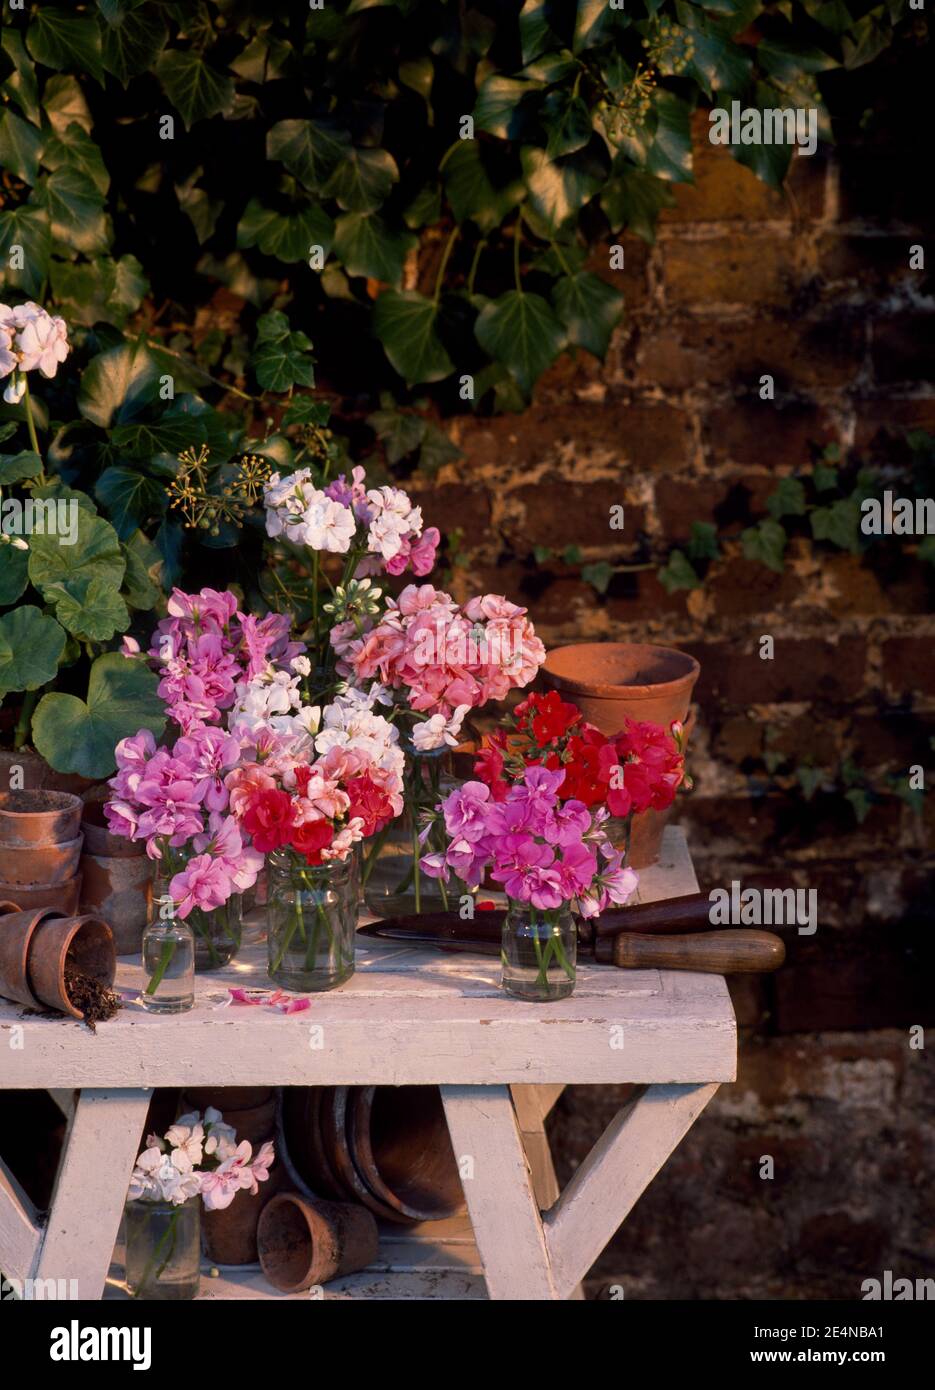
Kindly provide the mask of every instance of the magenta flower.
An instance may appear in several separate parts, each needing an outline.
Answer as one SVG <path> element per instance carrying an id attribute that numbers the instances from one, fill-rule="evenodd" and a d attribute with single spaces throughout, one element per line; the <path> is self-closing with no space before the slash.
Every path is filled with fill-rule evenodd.
<path id="1" fill-rule="evenodd" d="M 488 833 L 488 818 L 491 804 L 489 787 L 480 781 L 467 781 L 448 796 L 443 805 L 446 829 L 453 838 L 461 837 L 469 841 L 478 840 Z"/>
<path id="2" fill-rule="evenodd" d="M 170 882 L 170 893 L 178 908 L 178 915 L 184 919 L 194 910 L 211 911 L 223 905 L 231 895 L 231 880 L 226 864 L 206 854 L 200 854 L 189 861 L 184 870 L 173 877 Z"/>

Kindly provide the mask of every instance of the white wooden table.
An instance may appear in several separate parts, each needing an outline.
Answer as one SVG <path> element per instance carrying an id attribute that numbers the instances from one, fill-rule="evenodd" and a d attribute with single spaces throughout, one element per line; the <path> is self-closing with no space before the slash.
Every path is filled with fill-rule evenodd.
<path id="1" fill-rule="evenodd" d="M 175 1017 L 155 1017 L 131 1002 L 93 1035 L 80 1024 L 57 1019 L 23 1018 L 19 1006 L 0 1001 L 0 1088 L 48 1088 L 69 1119 L 68 1136 L 49 1215 L 44 1224 L 0 1157 L 0 1272 L 13 1279 L 77 1279 L 79 1298 L 98 1299 L 105 1289 L 132 1166 L 142 1143 L 144 1123 L 152 1087 L 384 1084 L 439 1084 L 455 1152 L 462 1166 L 468 1218 L 386 1233 L 378 1263 L 366 1272 L 328 1285 L 326 1297 L 564 1299 L 578 1296 L 580 1281 L 721 1083 L 735 1078 L 736 1024 L 722 976 L 658 970 L 626 971 L 584 963 L 572 998 L 543 1006 L 508 998 L 499 990 L 496 958 L 406 948 L 359 938 L 356 975 L 343 988 L 313 998 L 310 1010 L 288 1016 L 224 1002 L 228 984 L 265 984 L 265 947 L 247 947 L 225 971 L 198 977 L 195 1009 Z M 560 1196 L 542 1123 L 565 1084 L 635 1083 L 642 1089 L 619 1112 Z M 696 883 L 682 832 L 669 828 L 659 864 L 641 874 L 641 902 L 693 892 Z M 279 1297 L 253 1269 L 202 1280 L 202 1298 Z M 129 959 L 119 964 L 118 989 L 139 990 L 139 967 Z"/>

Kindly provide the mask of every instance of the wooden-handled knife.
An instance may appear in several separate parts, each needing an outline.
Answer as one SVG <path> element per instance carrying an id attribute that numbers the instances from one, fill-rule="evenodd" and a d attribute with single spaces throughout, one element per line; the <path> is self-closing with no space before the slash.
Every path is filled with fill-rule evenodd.
<path id="1" fill-rule="evenodd" d="M 774 933 L 753 929 L 725 929 L 691 935 L 668 935 L 663 937 L 626 933 L 610 938 L 597 938 L 594 955 L 597 962 L 624 968 L 646 968 L 677 969 L 720 974 L 766 972 L 778 969 L 786 958 L 783 940 Z"/>

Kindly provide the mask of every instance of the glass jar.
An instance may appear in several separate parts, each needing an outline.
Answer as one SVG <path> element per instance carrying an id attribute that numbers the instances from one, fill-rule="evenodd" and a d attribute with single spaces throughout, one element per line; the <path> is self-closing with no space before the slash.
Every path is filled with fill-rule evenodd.
<path id="1" fill-rule="evenodd" d="M 242 899 L 240 894 L 233 894 L 224 904 L 213 910 L 194 908 L 184 920 L 194 936 L 194 964 L 196 971 L 204 972 L 219 969 L 230 962 L 237 954 L 241 943 Z M 157 873 L 152 886 L 153 901 L 164 906 L 171 902 L 169 883 L 173 874 L 179 869 Z"/>
<path id="2" fill-rule="evenodd" d="M 353 856 L 310 867 L 303 857 L 288 849 L 280 849 L 267 855 L 268 876 L 267 927 L 269 976 L 275 983 L 288 990 L 300 993 L 329 990 L 343 983 L 354 972 L 356 923 L 359 888 Z"/>
<path id="3" fill-rule="evenodd" d="M 142 957 L 144 984 L 139 1000 L 147 1010 L 156 1013 L 175 1013 L 187 1010 L 194 1006 L 194 955 L 195 945 L 193 933 L 184 921 L 172 918 L 165 920 L 158 918 L 142 932 Z"/>
<path id="4" fill-rule="evenodd" d="M 194 1299 L 198 1293 L 201 1245 L 201 1198 L 197 1195 L 178 1205 L 160 1201 L 135 1200 L 126 1204 L 126 1281 L 135 1299 L 177 1301 Z"/>
<path id="5" fill-rule="evenodd" d="M 568 997 L 573 992 L 576 978 L 577 929 L 570 907 L 564 905 L 556 909 L 539 909 L 531 904 L 510 899 L 503 927 L 501 985 L 507 993 L 531 1002 L 548 1002 Z"/>
<path id="6" fill-rule="evenodd" d="M 420 842 L 427 816 L 458 784 L 449 769 L 446 748 L 420 753 L 409 747 L 406 751 L 403 813 L 382 831 L 363 843 L 361 859 L 361 879 L 366 906 L 375 915 L 381 917 L 457 909 L 460 896 L 477 892 L 450 876 L 448 884 L 425 873 L 418 864 L 421 857 L 432 852 L 444 852 L 449 844 L 444 825 L 440 819 L 434 823 L 426 838 Z"/>

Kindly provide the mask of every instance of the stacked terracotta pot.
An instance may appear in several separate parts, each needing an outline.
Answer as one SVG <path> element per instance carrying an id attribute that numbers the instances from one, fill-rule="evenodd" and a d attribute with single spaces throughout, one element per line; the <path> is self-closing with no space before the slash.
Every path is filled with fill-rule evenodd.
<path id="1" fill-rule="evenodd" d="M 0 996 L 41 1011 L 44 1006 L 80 1020 L 84 1013 L 71 1001 L 65 972 L 68 966 L 108 987 L 113 984 L 116 971 L 116 956 L 112 935 L 106 923 L 90 916 L 61 916 L 53 908 L 32 908 L 21 911 L 15 902 L 3 901 L 0 905 Z"/>
<path id="2" fill-rule="evenodd" d="M 108 791 L 105 786 L 85 793 L 82 820 L 84 847 L 80 862 L 81 894 L 80 899 L 82 912 L 94 914 L 108 923 L 112 930 L 118 955 L 140 955 L 142 934 L 150 916 L 153 863 L 146 855 L 144 841 L 136 842 L 109 833 L 103 807 Z"/>
<path id="3" fill-rule="evenodd" d="M 81 886 L 79 864 L 83 843 L 81 831 L 82 803 L 79 797 L 67 792 L 39 789 L 0 793 L 0 899 L 15 901 L 21 909 L 51 908 L 66 916 L 77 911 Z"/>

